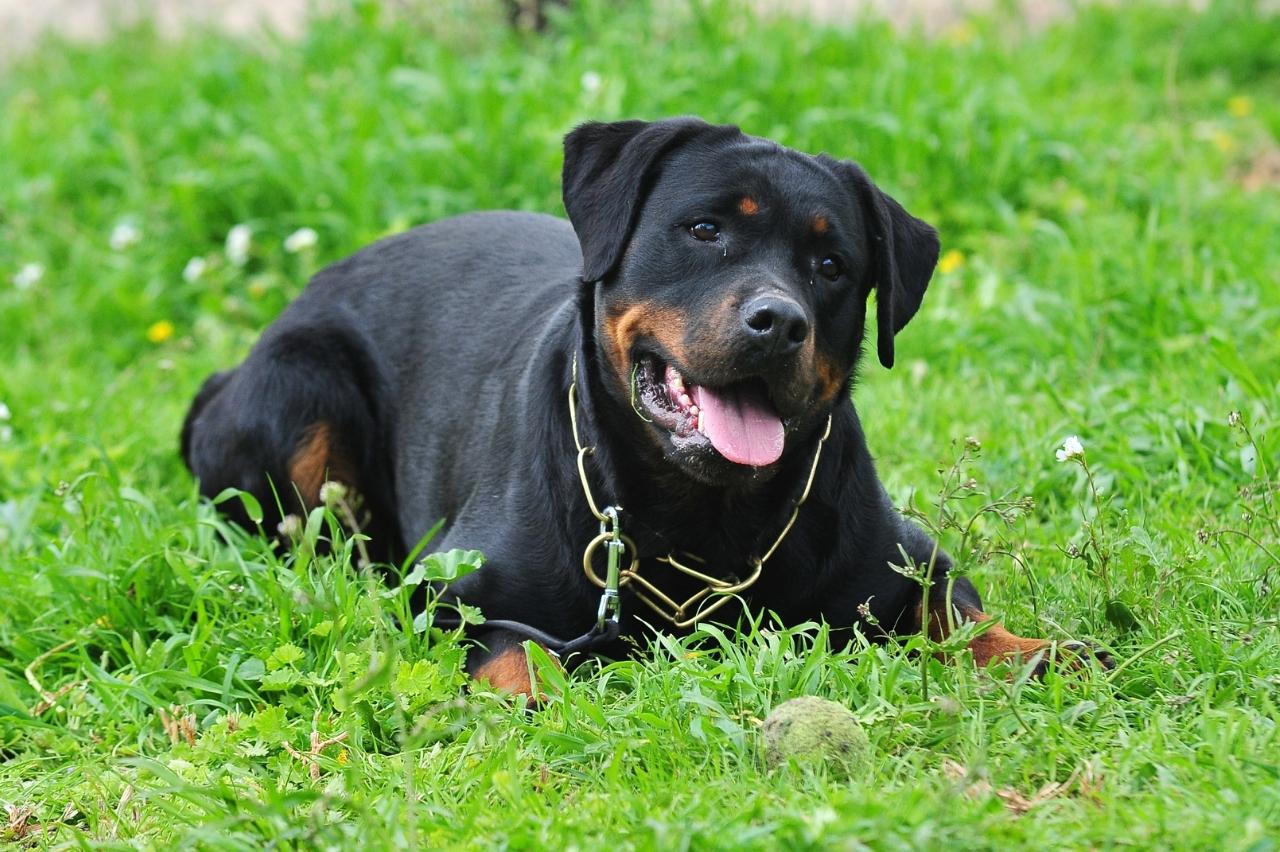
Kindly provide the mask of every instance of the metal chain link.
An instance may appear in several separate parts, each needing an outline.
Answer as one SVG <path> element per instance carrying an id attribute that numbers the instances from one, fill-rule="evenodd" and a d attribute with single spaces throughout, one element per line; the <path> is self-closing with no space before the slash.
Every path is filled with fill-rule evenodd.
<path id="1" fill-rule="evenodd" d="M 762 574 L 764 565 L 774 554 L 793 527 L 801 507 L 809 496 L 824 446 L 832 427 L 832 416 L 828 415 L 826 425 L 815 452 L 804 488 L 794 505 L 790 517 L 764 555 L 749 561 L 750 573 L 745 579 L 720 579 L 683 563 L 671 553 L 655 559 L 703 583 L 704 587 L 681 602 L 670 597 L 639 572 L 639 554 L 632 539 L 621 532 L 620 520 L 621 506 L 611 505 L 600 511 L 591 490 L 585 468 L 585 460 L 596 448 L 582 444 L 579 432 L 576 401 L 577 359 L 575 354 L 568 399 L 573 437 L 577 451 L 577 469 L 589 510 L 600 522 L 600 531 L 587 545 L 583 554 L 583 571 L 591 582 L 603 589 L 598 611 L 597 626 L 601 628 L 610 620 L 617 622 L 621 614 L 619 591 L 624 586 L 633 585 L 636 596 L 656 613 L 678 628 L 687 628 L 702 621 L 728 602 L 732 596 L 752 586 Z M 607 548 L 607 575 L 602 579 L 592 566 L 595 552 L 602 544 Z M 620 567 L 624 551 L 631 555 L 628 567 Z M 683 551 L 685 558 L 704 564 L 704 560 Z M 701 605 L 713 597 L 719 598 L 706 605 Z"/>

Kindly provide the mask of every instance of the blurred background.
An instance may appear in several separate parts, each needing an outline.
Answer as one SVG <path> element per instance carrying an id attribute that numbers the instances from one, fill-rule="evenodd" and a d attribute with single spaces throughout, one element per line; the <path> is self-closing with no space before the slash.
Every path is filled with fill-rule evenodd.
<path id="1" fill-rule="evenodd" d="M 282 34 L 299 34 L 303 29 L 308 16 L 319 9 L 333 10 L 337 4 L 323 0 L 138 0 L 50 0 L 40 4 L 15 0 L 0 0 L 0 45 L 11 51 L 20 50 L 48 29 L 79 39 L 100 39 L 116 27 L 148 20 L 161 32 L 175 34 L 193 25 L 213 26 L 226 32 L 244 34 L 263 28 Z M 1001 0 L 752 0 L 751 5 L 762 12 L 805 15 L 818 20 L 834 22 L 872 14 L 900 25 L 918 25 L 933 33 L 973 12 L 988 11 Z M 1070 13 L 1075 4 L 1069 0 L 1015 0 L 1016 12 L 1034 22 L 1047 22 Z M 391 0 L 390 4 L 418 10 L 421 14 L 466 13 L 463 5 L 442 0 Z M 539 5 L 554 5 L 557 0 L 505 0 L 526 23 L 540 20 Z"/>

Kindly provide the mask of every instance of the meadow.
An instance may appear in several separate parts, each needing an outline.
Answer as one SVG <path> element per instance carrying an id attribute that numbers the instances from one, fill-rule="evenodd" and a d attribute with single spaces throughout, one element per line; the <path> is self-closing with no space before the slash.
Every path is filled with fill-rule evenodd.
<path id="1" fill-rule="evenodd" d="M 169 41 L 142 27 L 91 45 L 48 40 L 0 70 L 0 844 L 137 848 L 390 847 L 705 848 L 1169 848 L 1275 850 L 1280 842 L 1280 16 L 1257 3 L 1223 0 L 1196 14 L 1164 2 L 1087 6 L 1045 28 L 1028 27 L 1009 5 L 925 35 L 869 20 L 837 26 L 753 14 L 733 2 L 635 2 L 578 2 L 540 34 L 513 32 L 487 3 L 355 4 L 314 20 L 302 38 L 241 40 L 201 29 Z M 887 372 L 867 358 L 854 393 L 880 471 L 896 501 L 934 527 L 1012 631 L 1097 642 L 1119 665 L 1047 674 L 939 663 L 920 638 L 828 648 L 821 625 L 708 627 L 689 640 L 657 639 L 644 659 L 588 664 L 567 677 L 543 666 L 549 701 L 539 709 L 464 683 L 457 636 L 414 628 L 407 593 L 352 567 L 352 548 L 322 511 L 288 557 L 221 522 L 176 455 L 181 416 L 203 376 L 234 363 L 316 269 L 387 233 L 469 209 L 512 208 L 559 213 L 560 137 L 579 121 L 693 113 L 805 150 L 858 159 L 885 189 L 941 231 L 945 255 L 919 315 L 898 339 L 898 367 Z M 871 736 L 872 760 L 850 779 L 821 767 L 764 766 L 758 725 L 776 703 L 812 693 L 850 706 Z M 1067 436 L 1079 436 L 1084 457 L 1056 458 Z M 335 553 L 316 555 L 318 537 L 338 539 Z"/>

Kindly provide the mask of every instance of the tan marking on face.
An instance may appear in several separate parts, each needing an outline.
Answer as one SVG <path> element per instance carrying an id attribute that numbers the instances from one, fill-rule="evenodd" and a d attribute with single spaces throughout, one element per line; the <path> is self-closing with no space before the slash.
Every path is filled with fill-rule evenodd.
<path id="1" fill-rule="evenodd" d="M 826 216 L 818 214 L 814 216 L 811 221 L 811 225 L 814 232 L 819 235 L 825 234 L 828 230 L 830 225 L 829 221 Z"/>
<path id="2" fill-rule="evenodd" d="M 759 205 L 756 200 L 749 196 L 744 196 L 739 200 L 738 208 L 742 214 L 749 216 L 755 216 L 759 211 Z"/>
<path id="3" fill-rule="evenodd" d="M 331 464 L 332 444 L 331 428 L 327 422 L 319 421 L 308 427 L 304 432 L 302 439 L 289 460 L 287 467 L 289 478 L 306 508 L 318 504 L 320 486 L 326 481 Z"/>
<path id="4" fill-rule="evenodd" d="M 632 304 L 618 312 L 607 315 L 604 324 L 610 350 L 608 354 L 616 374 L 624 384 L 629 384 L 631 366 L 628 360 L 636 340 L 641 337 L 648 337 L 658 342 L 670 357 L 682 364 L 686 363 L 684 342 L 685 330 L 684 317 L 680 312 L 670 307 L 641 302 Z"/>
<path id="5" fill-rule="evenodd" d="M 740 310 L 743 300 L 741 294 L 731 293 L 722 298 L 714 308 L 698 316 L 696 321 L 697 337 L 682 353 L 678 360 L 681 366 L 692 369 L 695 365 L 705 371 L 726 371 L 731 369 L 730 356 L 726 342 L 732 340 L 741 321 Z"/>
<path id="6" fill-rule="evenodd" d="M 705 321 L 699 323 L 705 333 L 699 336 L 704 340 L 709 340 L 719 341 L 731 337 L 741 320 L 740 311 L 743 299 L 738 293 L 732 293 L 723 298 L 711 313 L 705 317 Z"/>
<path id="7" fill-rule="evenodd" d="M 799 362 L 803 373 L 814 377 L 814 390 L 820 400 L 831 401 L 845 386 L 845 372 L 837 362 L 824 354 L 818 352 L 815 335 L 811 332 L 802 345 L 799 354 Z"/>
<path id="8" fill-rule="evenodd" d="M 814 359 L 814 372 L 818 380 L 818 393 L 821 399 L 828 401 L 834 399 L 845 386 L 845 373 L 835 361 L 822 355 L 817 355 Z"/>

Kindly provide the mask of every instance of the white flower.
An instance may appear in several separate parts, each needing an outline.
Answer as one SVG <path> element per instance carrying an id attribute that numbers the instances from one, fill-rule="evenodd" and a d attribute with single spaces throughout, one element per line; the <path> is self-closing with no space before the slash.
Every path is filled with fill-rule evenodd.
<path id="1" fill-rule="evenodd" d="M 11 412 L 6 403 L 0 402 L 0 421 L 6 421 L 11 419 Z"/>
<path id="2" fill-rule="evenodd" d="M 303 526 L 302 520 L 298 515 L 292 514 L 286 514 L 277 525 L 277 532 L 282 536 L 288 538 L 295 538 L 302 532 Z"/>
<path id="3" fill-rule="evenodd" d="M 297 253 L 313 247 L 318 243 L 318 235 L 316 231 L 308 227 L 304 227 L 295 231 L 285 238 L 283 245 L 286 252 L 291 253 Z"/>
<path id="4" fill-rule="evenodd" d="M 204 257 L 197 256 L 189 259 L 185 265 L 182 274 L 183 279 L 188 283 L 194 283 L 202 277 L 207 267 L 207 262 Z"/>
<path id="5" fill-rule="evenodd" d="M 1084 447 L 1079 437 L 1073 435 L 1068 437 L 1064 440 L 1061 448 L 1056 451 L 1056 457 L 1059 462 L 1063 462 L 1070 459 L 1083 458 L 1085 454 Z"/>
<path id="6" fill-rule="evenodd" d="M 31 262 L 23 265 L 13 277 L 12 282 L 17 289 L 22 290 L 28 290 L 41 280 L 44 274 L 44 267 L 38 263 Z"/>
<path id="7" fill-rule="evenodd" d="M 127 221 L 116 224 L 110 235 L 109 242 L 112 249 L 116 251 L 123 251 L 138 243 L 141 238 L 141 231 L 133 224 Z"/>
<path id="8" fill-rule="evenodd" d="M 327 506 L 333 506 L 345 499 L 347 492 L 346 486 L 343 483 L 335 481 L 326 481 L 321 486 L 319 492 L 319 499 L 321 503 Z"/>
<path id="9" fill-rule="evenodd" d="M 1228 425 L 1232 428 L 1236 428 L 1240 426 L 1242 422 L 1242 416 L 1240 412 L 1235 410 L 1231 410 L 1228 415 Z"/>
<path id="10" fill-rule="evenodd" d="M 248 224 L 237 224 L 230 229 L 225 239 L 225 252 L 229 262 L 235 266 L 244 266 L 247 261 L 251 244 L 252 230 Z"/>
<path id="11" fill-rule="evenodd" d="M 580 80 L 580 84 L 584 92 L 588 94 L 593 94 L 601 88 L 603 81 L 602 77 L 597 71 L 589 70 L 582 74 Z"/>

